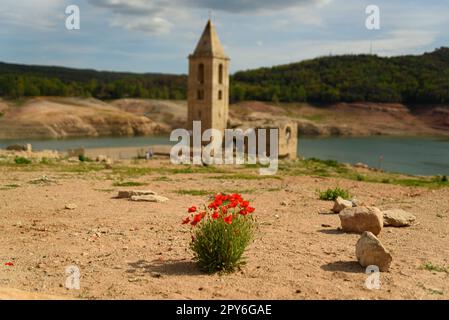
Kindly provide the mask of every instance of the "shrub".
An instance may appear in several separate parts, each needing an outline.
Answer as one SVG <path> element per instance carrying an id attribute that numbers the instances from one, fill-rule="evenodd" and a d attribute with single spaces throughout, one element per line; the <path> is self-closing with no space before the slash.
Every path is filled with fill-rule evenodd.
<path id="1" fill-rule="evenodd" d="M 24 157 L 19 157 L 19 156 L 15 158 L 14 161 L 17 164 L 30 164 L 33 162 L 29 159 Z"/>
<path id="2" fill-rule="evenodd" d="M 349 193 L 347 190 L 337 187 L 333 189 L 328 189 L 324 191 L 322 191 L 318 190 L 320 200 L 334 200 L 338 198 L 338 197 L 342 197 L 344 199 L 349 199 L 350 197 Z"/>
<path id="3" fill-rule="evenodd" d="M 244 263 L 243 254 L 247 247 L 253 239 L 256 225 L 254 218 L 251 214 L 255 209 L 238 194 L 225 195 L 217 194 L 208 206 L 204 205 L 204 210 L 199 212 L 195 206 L 190 207 L 187 211 L 191 214 L 183 220 L 183 224 L 190 224 L 192 227 L 192 240 L 190 247 L 194 254 L 194 259 L 202 270 L 209 273 L 221 271 L 226 272 L 231 272 Z"/>
<path id="4" fill-rule="evenodd" d="M 91 159 L 84 155 L 79 155 L 78 158 L 80 162 L 92 162 L 92 159 Z"/>

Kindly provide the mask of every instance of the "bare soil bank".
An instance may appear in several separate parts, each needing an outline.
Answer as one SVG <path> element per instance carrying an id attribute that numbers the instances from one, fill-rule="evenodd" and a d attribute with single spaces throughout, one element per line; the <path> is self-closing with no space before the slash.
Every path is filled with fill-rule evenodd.
<path id="1" fill-rule="evenodd" d="M 173 128 L 185 127 L 187 108 L 186 101 L 147 100 L 137 99 L 123 99 L 107 102 L 94 99 L 40 97 L 21 101 L 10 101 L 0 100 L 0 139 L 29 138 L 52 138 L 89 137 L 113 135 L 147 135 L 169 133 Z M 449 135 L 449 107 L 445 106 L 414 106 L 410 109 L 401 104 L 353 103 L 349 104 L 343 103 L 318 107 L 307 104 L 284 104 L 276 105 L 259 102 L 245 102 L 230 106 L 230 127 L 254 127 L 276 119 L 283 120 L 288 119 L 298 122 L 299 134 L 312 135 L 356 135 L 360 136 L 371 135 Z"/>

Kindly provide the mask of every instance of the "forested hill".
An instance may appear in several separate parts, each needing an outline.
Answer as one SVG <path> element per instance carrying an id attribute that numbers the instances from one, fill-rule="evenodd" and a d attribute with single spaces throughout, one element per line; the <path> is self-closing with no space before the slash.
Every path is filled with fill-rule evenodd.
<path id="1" fill-rule="evenodd" d="M 161 99 L 185 99 L 187 77 L 184 75 L 173 75 L 153 73 L 142 74 L 75 69 L 62 67 L 44 66 L 36 66 L 0 63 L 0 96 L 15 98 L 26 96 L 92 96 L 101 99 L 114 99 L 126 97 L 135 97 Z"/>
<path id="2" fill-rule="evenodd" d="M 436 104 L 449 103 L 449 48 L 440 48 L 431 53 L 415 56 L 401 56 L 388 58 L 371 55 L 348 55 L 323 57 L 287 65 L 237 72 L 231 77 L 231 100 L 235 102 L 245 100 L 326 103 L 343 101 L 350 102 L 354 101 L 420 103 Z M 29 66 L 0 63 L 0 96 L 15 98 L 25 96 L 50 95 L 63 96 L 91 96 L 101 99 L 111 99 L 129 97 L 164 99 L 185 99 L 187 80 L 186 75 L 144 74 L 103 72 L 55 67 Z"/>
<path id="3" fill-rule="evenodd" d="M 425 103 L 449 103 L 449 48 L 441 48 L 431 53 L 427 53 L 419 56 L 403 56 L 388 58 L 384 58 L 373 55 L 350 55 L 322 57 L 311 60 L 286 65 L 239 72 L 233 76 L 233 99 L 238 100 L 248 99 L 252 100 L 328 102 L 336 102 L 340 101 L 349 102 L 359 101 L 382 102 Z"/>

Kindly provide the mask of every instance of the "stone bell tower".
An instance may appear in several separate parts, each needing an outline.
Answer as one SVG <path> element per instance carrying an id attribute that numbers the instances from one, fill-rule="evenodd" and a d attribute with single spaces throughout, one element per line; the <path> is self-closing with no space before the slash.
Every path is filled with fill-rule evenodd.
<path id="1" fill-rule="evenodd" d="M 209 20 L 198 43 L 194 53 L 189 56 L 188 97 L 188 122 L 187 127 L 192 130 L 192 121 L 201 121 L 202 132 L 207 129 L 213 128 L 222 131 L 227 127 L 229 104 L 229 59 L 225 54 L 217 35 L 215 28 L 210 20 Z"/>

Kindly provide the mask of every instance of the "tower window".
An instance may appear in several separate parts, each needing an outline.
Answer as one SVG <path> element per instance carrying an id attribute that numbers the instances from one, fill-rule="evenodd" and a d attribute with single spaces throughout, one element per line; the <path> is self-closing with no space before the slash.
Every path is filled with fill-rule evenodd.
<path id="1" fill-rule="evenodd" d="M 219 77 L 218 81 L 219 79 L 219 84 L 223 84 L 223 64 L 220 64 L 219 67 Z"/>
<path id="2" fill-rule="evenodd" d="M 204 91 L 202 90 L 197 90 L 197 100 L 203 100 L 204 98 Z"/>
<path id="3" fill-rule="evenodd" d="M 291 137 L 291 129 L 292 128 L 288 127 L 286 129 L 285 137 L 286 135 L 287 145 L 290 141 Z"/>
<path id="4" fill-rule="evenodd" d="M 218 99 L 221 100 L 222 100 L 223 96 L 222 98 L 223 93 L 222 95 L 222 90 L 219 90 L 218 93 Z"/>
<path id="5" fill-rule="evenodd" d="M 202 63 L 198 65 L 198 81 L 200 84 L 204 84 L 204 63 L 203 65 Z"/>

